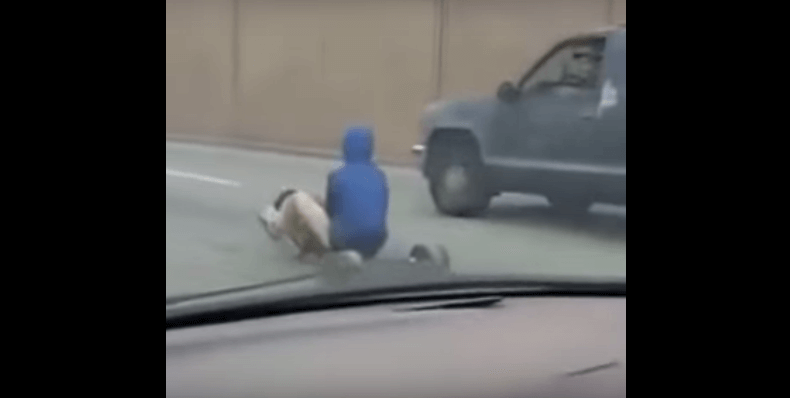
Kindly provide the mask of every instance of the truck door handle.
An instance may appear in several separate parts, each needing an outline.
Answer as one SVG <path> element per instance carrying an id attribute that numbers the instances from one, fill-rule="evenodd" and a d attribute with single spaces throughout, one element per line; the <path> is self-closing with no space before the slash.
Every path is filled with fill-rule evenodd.
<path id="1" fill-rule="evenodd" d="M 595 112 L 596 111 L 586 111 L 581 114 L 581 118 L 587 120 L 594 119 L 596 115 Z"/>

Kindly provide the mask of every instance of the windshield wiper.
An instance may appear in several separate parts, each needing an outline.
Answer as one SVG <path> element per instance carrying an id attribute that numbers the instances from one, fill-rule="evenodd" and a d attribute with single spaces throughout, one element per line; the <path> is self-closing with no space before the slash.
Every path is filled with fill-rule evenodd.
<path id="1" fill-rule="evenodd" d="M 280 279 L 273 281 L 235 287 L 205 292 L 170 296 L 166 298 L 166 306 L 172 305 L 193 300 L 207 298 L 230 295 L 236 293 L 241 293 L 280 286 L 307 281 L 316 278 L 317 274 L 313 273 L 310 274 L 300 275 L 288 278 Z"/>
<path id="2" fill-rule="evenodd" d="M 505 298 L 502 296 L 489 296 L 487 297 L 483 297 L 467 299 L 451 300 L 437 303 L 433 303 L 426 305 L 420 305 L 403 308 L 396 310 L 397 311 L 408 312 L 417 311 L 448 309 L 458 309 L 481 308 L 491 307 L 501 302 Z"/>
<path id="3" fill-rule="evenodd" d="M 268 294 L 274 288 L 293 286 L 295 290 L 308 294 L 318 288 L 333 290 L 340 288 L 350 289 L 369 288 L 382 284 L 389 285 L 402 285 L 417 282 L 444 280 L 452 273 L 447 265 L 436 265 L 428 262 L 392 261 L 377 260 L 365 264 L 364 268 L 337 266 L 329 264 L 321 267 L 319 272 L 273 281 L 200 293 L 182 295 L 166 297 L 166 306 L 169 306 L 201 299 L 224 298 L 230 295 L 250 293 L 257 294 Z"/>

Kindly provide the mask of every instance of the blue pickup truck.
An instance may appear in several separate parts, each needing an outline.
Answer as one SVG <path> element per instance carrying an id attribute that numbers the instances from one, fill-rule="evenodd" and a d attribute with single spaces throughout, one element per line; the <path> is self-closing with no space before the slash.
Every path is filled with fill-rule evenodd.
<path id="1" fill-rule="evenodd" d="M 580 34 L 560 41 L 515 82 L 506 81 L 499 86 L 496 96 L 436 102 L 427 107 L 421 119 L 421 141 L 411 149 L 421 157 L 422 173 L 429 182 L 431 195 L 438 210 L 445 214 L 457 216 L 475 216 L 487 209 L 492 198 L 504 192 L 518 192 L 544 195 L 554 208 L 573 213 L 586 212 L 594 202 L 626 205 L 626 29 L 624 25 Z"/>

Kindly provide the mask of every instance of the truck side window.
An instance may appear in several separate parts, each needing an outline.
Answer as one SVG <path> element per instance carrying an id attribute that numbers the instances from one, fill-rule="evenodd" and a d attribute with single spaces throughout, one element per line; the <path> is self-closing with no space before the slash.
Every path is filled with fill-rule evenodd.
<path id="1" fill-rule="evenodd" d="M 572 50 L 571 56 L 564 65 L 563 76 L 560 83 L 566 85 L 584 87 L 592 87 L 596 86 L 600 78 L 602 62 L 603 58 L 602 53 L 602 46 L 597 46 L 593 43 L 588 45 L 575 46 Z"/>
<path id="2" fill-rule="evenodd" d="M 578 87 L 593 86 L 597 84 L 600 76 L 602 62 L 603 40 L 595 40 L 590 42 L 571 44 L 560 49 L 539 68 L 525 83 L 522 89 L 527 90 L 538 85 L 545 86 L 574 86 Z"/>
<path id="3" fill-rule="evenodd" d="M 565 47 L 557 52 L 549 59 L 532 75 L 530 79 L 526 81 L 523 87 L 525 91 L 539 85 L 555 85 L 560 83 L 563 78 L 563 74 L 567 60 L 572 53 L 571 48 L 569 47 Z"/>

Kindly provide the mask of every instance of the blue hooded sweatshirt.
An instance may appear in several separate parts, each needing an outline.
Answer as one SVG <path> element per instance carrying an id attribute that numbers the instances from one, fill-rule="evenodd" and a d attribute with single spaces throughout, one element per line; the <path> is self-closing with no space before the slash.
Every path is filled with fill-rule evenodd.
<path id="1" fill-rule="evenodd" d="M 344 165 L 329 175 L 326 199 L 326 209 L 331 222 L 330 233 L 332 246 L 338 250 L 354 249 L 367 258 L 374 256 L 383 245 L 387 238 L 387 221 L 389 198 L 389 190 L 386 174 L 373 162 L 373 136 L 370 129 L 362 128 L 349 129 L 344 137 L 343 148 Z"/>

